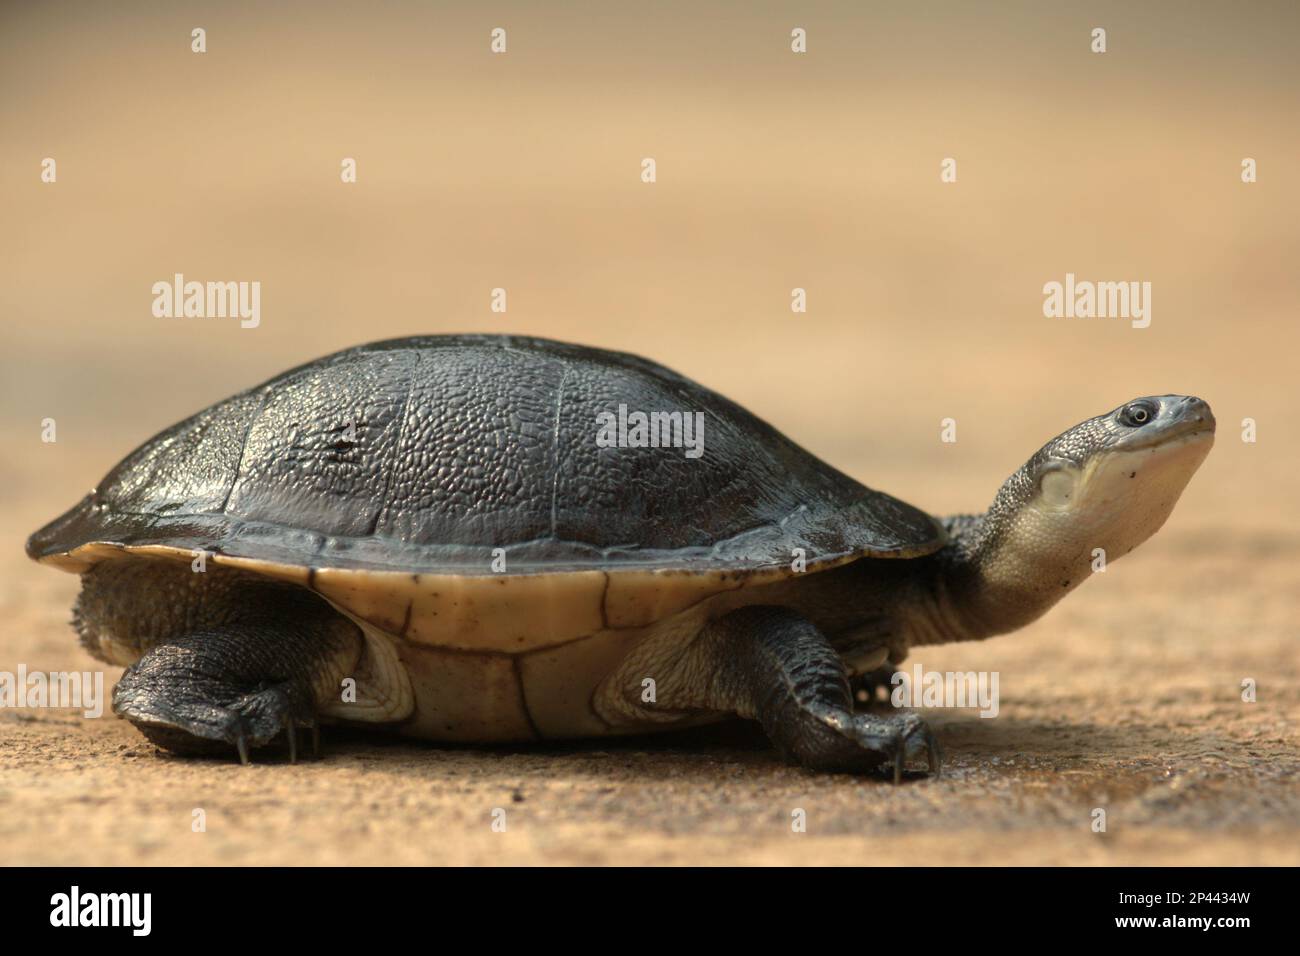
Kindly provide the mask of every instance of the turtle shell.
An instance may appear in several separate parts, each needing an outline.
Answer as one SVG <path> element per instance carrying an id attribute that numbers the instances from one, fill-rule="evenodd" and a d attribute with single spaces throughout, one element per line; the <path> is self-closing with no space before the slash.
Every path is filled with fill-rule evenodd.
<path id="1" fill-rule="evenodd" d="M 84 500 L 28 540 L 31 557 L 75 571 L 124 552 L 191 558 L 204 551 L 217 562 L 304 583 L 359 619 L 413 641 L 514 650 L 610 627 L 643 625 L 720 591 L 791 574 L 797 556 L 811 573 L 861 556 L 908 557 L 931 552 L 942 544 L 942 532 L 929 515 L 833 469 L 733 402 L 663 367 L 631 355 L 534 338 L 475 334 L 402 338 L 352 348 L 298 367 L 208 408 L 152 438 L 114 467 Z"/>

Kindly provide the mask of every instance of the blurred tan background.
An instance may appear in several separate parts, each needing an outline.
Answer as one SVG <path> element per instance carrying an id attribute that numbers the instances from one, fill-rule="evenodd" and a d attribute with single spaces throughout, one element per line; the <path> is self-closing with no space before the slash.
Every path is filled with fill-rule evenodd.
<path id="1" fill-rule="evenodd" d="M 995 666 L 1042 682 L 1041 712 L 1059 717 L 1073 699 L 1080 735 L 1097 715 L 1110 652 L 1141 639 L 1186 650 L 1151 664 L 1175 688 L 1213 686 L 1215 669 L 1243 658 L 1270 683 L 1270 752 L 1248 763 L 1272 782 L 1258 826 L 1297 806 L 1292 722 L 1300 709 L 1296 646 L 1300 389 L 1297 385 L 1300 213 L 1300 7 L 1290 3 L 824 3 L 168 4 L 49 3 L 0 5 L 0 433 L 7 453 L 0 460 L 0 601 L 17 626 L 0 643 L 0 668 L 89 666 L 64 623 L 76 582 L 23 561 L 23 537 L 81 496 L 125 452 L 181 417 L 297 363 L 365 340 L 419 333 L 506 330 L 641 352 L 728 394 L 853 476 L 934 511 L 983 510 L 1000 481 L 1052 434 L 1137 395 L 1178 391 L 1206 397 L 1220 418 L 1219 443 L 1161 536 L 1117 569 L 1111 592 L 1094 583 L 1023 636 L 983 647 L 933 651 L 935 665 Z M 1044 318 L 1042 286 L 1070 272 L 1082 279 L 1152 282 L 1152 324 Z M 261 324 L 153 317 L 151 285 L 179 271 L 191 280 L 261 281 Z M 6 726 L 29 758 L 25 807 L 42 807 L 61 733 L 68 761 L 96 753 L 97 732 L 142 757 L 153 752 L 112 721 L 42 728 L 40 714 Z M 1239 673 L 1232 669 L 1212 694 L 1230 708 Z M 508 53 L 489 53 L 491 28 L 507 29 Z M 791 288 L 807 289 L 808 314 L 791 314 Z M 508 290 L 508 313 L 489 311 L 492 288 Z M 790 52 L 791 28 L 807 29 L 807 54 Z M 1089 52 L 1092 28 L 1106 28 L 1108 53 Z M 1238 440 L 1244 417 L 1258 420 L 1258 443 Z M 939 442 L 944 417 L 958 420 L 957 444 Z M 357 159 L 358 183 L 339 182 L 344 157 Z M 134 859 L 107 832 L 99 853 Z M 1241 183 L 1242 158 L 1257 160 L 1259 182 Z M 939 182 L 944 157 L 957 159 L 957 183 Z M 658 182 L 640 182 L 642 158 L 656 159 Z M 57 160 L 57 184 L 40 182 L 43 158 Z M 206 29 L 207 53 L 191 53 L 192 28 Z M 45 417 L 57 420 L 58 443 L 40 442 Z M 310 840 L 284 860 L 319 859 Z M 1081 678 L 1068 653 L 1096 660 Z M 1040 859 L 1071 862 L 1045 843 Z M 1136 714 L 1153 704 L 1134 687 Z M 975 745 L 969 767 L 990 768 Z M 1242 604 L 1212 603 L 1226 589 Z"/>

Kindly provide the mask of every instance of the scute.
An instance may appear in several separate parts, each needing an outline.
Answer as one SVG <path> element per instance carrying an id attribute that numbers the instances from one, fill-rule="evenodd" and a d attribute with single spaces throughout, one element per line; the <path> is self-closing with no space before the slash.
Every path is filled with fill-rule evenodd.
<path id="1" fill-rule="evenodd" d="M 343 351 L 297 368 L 202 411 L 148 441 L 116 466 L 86 499 L 28 540 L 29 555 L 73 567 L 78 549 L 101 544 L 208 552 L 228 559 L 314 569 L 455 576 L 493 575 L 504 564 L 506 576 L 584 572 L 785 572 L 800 548 L 811 571 L 858 555 L 907 556 L 929 553 L 941 545 L 941 531 L 925 512 L 862 485 L 811 455 L 738 405 L 657 364 L 629 355 L 528 337 L 449 335 L 392 340 Z M 617 412 L 621 404 L 631 411 L 704 413 L 704 455 L 688 459 L 683 448 L 600 448 L 596 442 L 598 412 Z"/>

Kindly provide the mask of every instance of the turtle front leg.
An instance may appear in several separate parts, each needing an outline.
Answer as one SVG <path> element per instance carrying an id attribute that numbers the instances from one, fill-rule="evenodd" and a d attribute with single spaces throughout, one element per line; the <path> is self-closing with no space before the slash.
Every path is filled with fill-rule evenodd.
<path id="1" fill-rule="evenodd" d="M 939 771 L 939 746 L 920 717 L 910 713 L 886 715 L 855 713 L 848 678 L 837 652 L 811 622 L 789 609 L 777 607 L 745 607 L 714 621 L 701 637 L 717 676 L 709 704 L 759 721 L 769 738 L 786 756 L 812 769 L 856 773 L 889 766 L 897 783 L 907 762 L 925 754 L 931 772 Z"/>
<path id="2" fill-rule="evenodd" d="M 265 746 L 285 734 L 291 760 L 296 760 L 299 728 L 310 728 L 317 742 L 317 713 L 324 696 L 333 692 L 341 678 L 352 672 L 362 652 L 363 638 L 356 626 L 313 595 L 272 588 L 265 593 L 242 596 L 247 605 L 235 618 L 158 642 L 125 672 L 113 692 L 113 712 L 131 721 L 148 739 L 163 748 L 180 754 L 213 753 L 234 748 L 246 764 L 252 749 Z"/>

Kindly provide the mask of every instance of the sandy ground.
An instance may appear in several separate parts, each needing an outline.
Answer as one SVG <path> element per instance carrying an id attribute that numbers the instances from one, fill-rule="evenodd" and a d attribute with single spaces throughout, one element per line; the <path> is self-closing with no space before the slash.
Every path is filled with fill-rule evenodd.
<path id="1" fill-rule="evenodd" d="M 780 764 L 751 725 L 740 723 L 654 737 L 516 749 L 449 749 L 338 729 L 326 731 L 321 756 L 296 765 L 274 757 L 244 768 L 233 762 L 165 757 L 112 715 L 94 721 L 60 710 L 0 710 L 0 860 L 6 863 L 455 864 L 823 863 L 1300 864 L 1300 780 L 1294 728 L 1300 713 L 1300 669 L 1294 649 L 1295 596 L 1300 590 L 1300 541 L 1280 535 L 1243 535 L 1226 542 L 1170 530 L 1023 633 L 984 644 L 935 648 L 913 656 L 930 669 L 991 670 L 1001 675 L 1001 712 L 990 720 L 971 710 L 926 711 L 946 750 L 946 769 L 938 780 L 914 773 L 902 784 L 814 774 Z M 8 554 L 4 577 L 25 583 L 5 590 L 6 658 L 46 669 L 90 668 L 65 621 L 76 580 L 21 564 Z M 1257 680 L 1258 702 L 1243 703 L 1238 686 L 1244 677 Z M 1096 807 L 1107 811 L 1106 833 L 1090 829 Z M 496 809 L 505 810 L 505 833 L 491 829 Z M 796 810 L 806 813 L 806 833 L 793 832 Z M 195 809 L 206 817 L 206 832 L 192 832 Z"/>
<path id="2" fill-rule="evenodd" d="M 1060 863 L 1300 863 L 1300 515 L 1299 262 L 1296 7 L 1264 3 L 1248 18 L 1224 3 L 1097 3 L 1083 10 L 1010 0 L 987 10 L 958 2 L 889 8 L 830 2 L 800 12 L 810 52 L 792 56 L 786 6 L 574 4 L 563 17 L 535 4 L 385 4 L 385 17 L 346 3 L 261 5 L 51 3 L 0 7 L 0 206 L 15 226 L 0 233 L 0 671 L 92 668 L 67 623 L 77 581 L 24 559 L 24 537 L 72 504 L 129 449 L 186 415 L 302 361 L 366 340 L 421 333 L 492 331 L 546 335 L 643 353 L 731 396 L 855 478 L 940 513 L 984 509 L 1001 481 L 1051 435 L 1139 395 L 1182 391 L 1212 402 L 1220 439 L 1162 533 L 1019 635 L 913 655 L 928 669 L 998 671 L 1002 711 L 992 720 L 963 709 L 928 713 L 948 756 L 944 776 L 889 783 L 812 774 L 780 764 L 747 726 L 520 750 L 451 749 L 332 731 L 318 760 L 254 764 L 166 759 L 113 716 L 88 721 L 69 711 L 0 709 L 0 863 Z M 1042 287 L 1070 272 L 1091 280 L 1152 282 L 1152 323 L 1044 318 Z M 180 272 L 197 281 L 260 281 L 261 323 L 155 317 L 150 288 Z M 510 28 L 510 54 L 493 58 L 486 41 L 498 18 Z M 1110 53 L 1088 52 L 1094 18 L 1110 30 Z M 193 26 L 208 29 L 208 53 L 189 52 Z M 488 310 L 494 288 L 509 289 L 507 313 Z M 1241 183 L 1242 157 L 1258 160 L 1258 182 Z M 939 182 L 944 157 L 958 159 L 957 182 Z M 808 312 L 791 313 L 792 288 L 807 289 Z M 642 158 L 658 160 L 656 184 L 640 181 Z M 341 183 L 343 158 L 357 159 L 358 182 Z M 958 442 L 940 442 L 940 422 L 957 420 Z M 57 160 L 57 181 L 40 181 L 44 157 Z M 1094 809 L 1107 811 L 1106 833 L 1091 831 Z"/>

